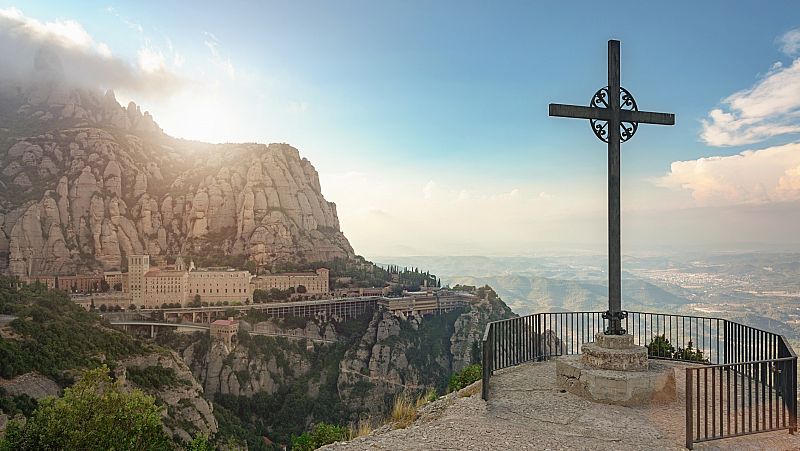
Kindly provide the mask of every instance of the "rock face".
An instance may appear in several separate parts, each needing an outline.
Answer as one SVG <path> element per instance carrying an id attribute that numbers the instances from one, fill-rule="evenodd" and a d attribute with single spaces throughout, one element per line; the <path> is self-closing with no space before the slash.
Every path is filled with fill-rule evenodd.
<path id="1" fill-rule="evenodd" d="M 178 350 L 209 397 L 217 393 L 250 398 L 259 394 L 274 395 L 288 391 L 305 393 L 312 401 L 325 392 L 326 399 L 333 396 L 346 412 L 355 418 L 364 413 L 380 417 L 385 414 L 395 396 L 404 391 L 421 392 L 433 387 L 444 391 L 450 374 L 473 362 L 472 350 L 475 342 L 479 342 L 486 322 L 513 315 L 501 300 L 483 301 L 477 302 L 468 309 L 439 316 L 400 318 L 383 309 L 378 309 L 356 327 L 352 322 L 348 327 L 335 319 L 309 319 L 303 324 L 285 324 L 276 319 L 243 325 L 251 334 L 230 350 L 224 344 L 202 337 Z M 315 340 L 286 339 L 285 336 L 311 338 Z M 309 424 L 315 419 L 307 417 Z"/>
<path id="2" fill-rule="evenodd" d="M 207 342 L 207 336 L 200 342 L 182 349 L 182 356 L 204 387 L 206 395 L 210 397 L 217 393 L 251 397 L 257 393 L 273 394 L 280 388 L 293 380 L 309 376 L 315 356 L 336 351 L 339 337 L 335 331 L 332 323 L 327 321 L 315 322 L 310 321 L 301 328 L 283 327 L 273 320 L 255 323 L 250 329 L 253 334 L 248 342 L 229 349 L 220 341 Z M 313 338 L 317 342 L 300 339 L 276 338 L 286 336 Z M 309 391 L 319 391 L 319 383 L 310 383 Z M 314 378 L 326 378 L 325 374 L 316 373 Z"/>
<path id="3" fill-rule="evenodd" d="M 8 395 L 15 396 L 24 394 L 38 400 L 50 396 L 58 396 L 61 391 L 61 387 L 51 379 L 38 373 L 27 373 L 9 380 L 0 379 L 0 386 Z"/>
<path id="4" fill-rule="evenodd" d="M 187 442 L 197 435 L 212 436 L 218 431 L 218 424 L 214 416 L 212 405 L 203 395 L 203 388 L 197 381 L 188 367 L 178 355 L 173 352 L 147 354 L 119 362 L 119 366 L 115 370 L 116 376 L 125 386 L 141 388 L 158 399 L 166 407 L 162 412 L 165 429 L 170 436 L 176 436 Z M 131 368 L 145 369 L 150 367 L 169 368 L 173 370 L 178 384 L 153 389 L 148 387 L 139 387 L 127 378 L 127 371 Z"/>
<path id="5" fill-rule="evenodd" d="M 0 181 L 0 268 L 6 274 L 66 274 L 78 271 L 122 268 L 128 254 L 149 253 L 154 261 L 182 253 L 217 251 L 225 255 L 242 255 L 263 265 L 281 261 L 318 261 L 353 257 L 353 250 L 340 230 L 335 205 L 323 198 L 316 169 L 294 148 L 286 144 L 211 144 L 175 139 L 163 133 L 148 113 L 142 113 L 137 105 L 119 106 L 111 92 L 103 96 L 93 92 L 66 89 L 51 83 L 23 90 L 0 86 Z"/>
<path id="6" fill-rule="evenodd" d="M 480 362 L 480 345 L 485 327 L 488 322 L 513 316 L 513 312 L 500 300 L 495 297 L 491 300 L 485 299 L 475 302 L 465 311 L 456 311 L 437 317 L 414 317 L 403 319 L 384 311 L 376 313 L 359 344 L 348 351 L 341 363 L 338 384 L 339 395 L 346 400 L 351 410 L 367 411 L 372 415 L 384 415 L 396 395 L 404 391 L 422 392 L 431 387 L 443 391 L 451 374 L 461 370 L 468 365 Z"/>

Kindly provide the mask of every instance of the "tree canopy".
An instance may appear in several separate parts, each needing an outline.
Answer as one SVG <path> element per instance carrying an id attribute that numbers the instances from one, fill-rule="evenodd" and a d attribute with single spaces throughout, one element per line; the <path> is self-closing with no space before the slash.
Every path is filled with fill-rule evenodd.
<path id="1" fill-rule="evenodd" d="M 112 381 L 108 374 L 108 367 L 102 366 L 86 372 L 81 380 L 70 388 L 66 388 L 61 398 L 43 398 L 32 415 L 24 424 L 12 421 L 0 443 L 0 451 L 21 450 L 65 449 L 144 450 L 174 450 L 173 443 L 163 430 L 160 411 L 153 398 L 139 390 L 125 391 L 118 382 Z"/>

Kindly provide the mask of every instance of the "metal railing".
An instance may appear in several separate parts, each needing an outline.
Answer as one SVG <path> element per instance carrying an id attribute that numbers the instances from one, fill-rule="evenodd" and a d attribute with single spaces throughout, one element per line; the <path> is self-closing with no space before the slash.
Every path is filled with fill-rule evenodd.
<path id="1" fill-rule="evenodd" d="M 648 347 L 649 357 L 698 364 L 686 367 L 686 446 L 691 450 L 693 443 L 764 432 L 787 429 L 793 434 L 797 427 L 797 356 L 786 339 L 781 335 L 724 319 L 642 312 L 628 312 L 623 326 L 634 338 L 634 344 Z M 488 400 L 490 379 L 495 371 L 533 361 L 539 361 L 556 356 L 580 354 L 583 344 L 594 340 L 595 333 L 604 331 L 602 312 L 551 312 L 530 315 L 488 323 L 484 332 L 482 362 L 483 373 L 482 394 L 484 400 Z"/>

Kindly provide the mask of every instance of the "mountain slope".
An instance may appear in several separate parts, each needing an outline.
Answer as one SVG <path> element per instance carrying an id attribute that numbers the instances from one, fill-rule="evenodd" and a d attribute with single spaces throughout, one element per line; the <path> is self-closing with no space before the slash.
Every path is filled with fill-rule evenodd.
<path id="1" fill-rule="evenodd" d="M 528 314 L 540 311 L 600 311 L 606 309 L 608 292 L 607 286 L 599 283 L 577 280 L 562 280 L 523 274 L 513 274 L 481 277 L 464 276 L 450 278 L 451 283 L 480 286 L 488 283 L 515 311 L 521 314 Z M 626 278 L 622 280 L 622 293 L 625 309 L 630 310 L 663 311 L 689 303 L 688 299 L 678 296 L 642 279 Z"/>
<path id="2" fill-rule="evenodd" d="M 191 254 L 237 256 L 261 263 L 315 261 L 353 257 L 353 250 L 339 228 L 335 204 L 323 199 L 316 169 L 294 148 L 285 144 L 212 144 L 175 139 L 163 133 L 151 117 L 132 102 L 125 108 L 119 105 L 111 91 L 104 95 L 91 91 L 65 88 L 57 83 L 41 81 L 26 89 L 0 84 L 0 216 L 0 270 L 12 275 L 37 274 L 63 274 L 96 269 L 124 268 L 126 254 L 149 253 L 158 265 L 168 256 Z"/>

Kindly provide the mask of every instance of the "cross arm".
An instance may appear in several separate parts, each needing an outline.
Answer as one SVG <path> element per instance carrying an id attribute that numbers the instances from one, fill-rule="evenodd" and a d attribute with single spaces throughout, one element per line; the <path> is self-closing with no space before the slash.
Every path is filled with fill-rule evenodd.
<path id="1" fill-rule="evenodd" d="M 598 108 L 574 105 L 557 104 L 551 103 L 549 106 L 549 116 L 602 120 L 610 120 L 610 111 L 605 108 Z"/>
<path id="2" fill-rule="evenodd" d="M 625 122 L 631 122 L 661 125 L 675 125 L 675 115 L 671 113 L 663 113 L 643 111 L 620 110 L 620 121 Z"/>
<path id="3" fill-rule="evenodd" d="M 578 118 L 600 120 L 610 120 L 610 110 L 606 108 L 601 108 L 550 103 L 549 108 L 549 115 L 556 117 Z M 644 111 L 619 110 L 619 122 L 632 122 L 661 125 L 674 125 L 675 121 L 675 116 L 671 113 L 663 113 Z"/>

